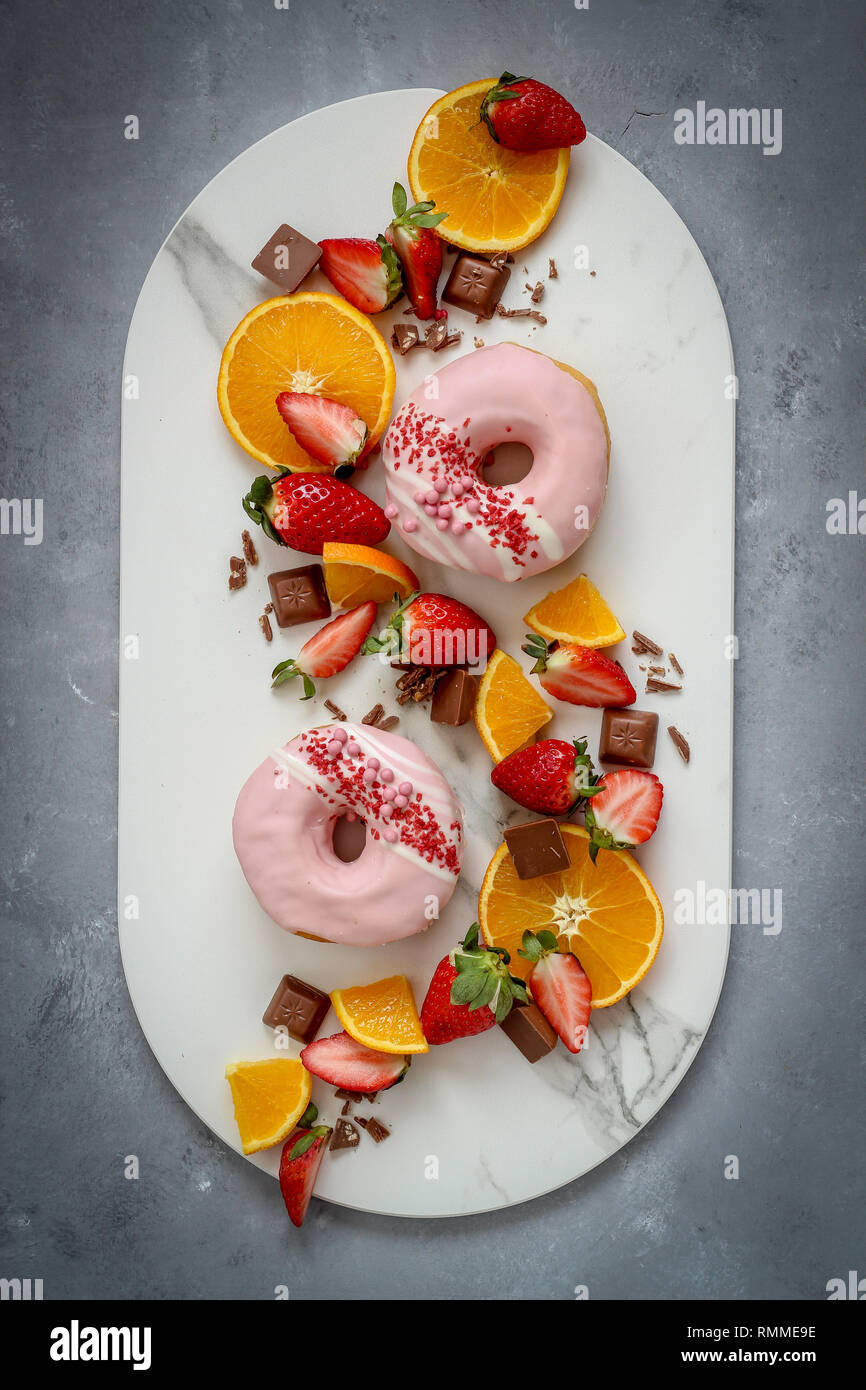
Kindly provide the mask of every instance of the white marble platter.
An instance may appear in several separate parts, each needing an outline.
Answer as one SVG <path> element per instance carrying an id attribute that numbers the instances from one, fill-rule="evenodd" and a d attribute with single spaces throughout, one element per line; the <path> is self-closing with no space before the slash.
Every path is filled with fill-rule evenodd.
<path id="1" fill-rule="evenodd" d="M 507 824 L 525 814 L 490 786 L 490 760 L 471 724 L 455 731 L 431 723 L 424 708 L 404 709 L 399 729 L 437 760 L 465 806 L 468 846 L 462 878 L 444 916 L 421 937 L 366 951 L 284 935 L 259 909 L 234 858 L 230 829 L 235 796 L 246 777 L 271 749 L 325 718 L 325 695 L 359 719 L 378 698 L 394 713 L 390 668 L 360 658 L 305 705 L 291 686 L 269 690 L 269 669 L 306 639 L 306 629 L 279 631 L 268 648 L 258 628 L 268 572 L 292 564 L 292 555 L 260 537 L 261 562 L 244 591 L 227 593 L 227 557 L 238 552 L 242 495 L 260 468 L 232 442 L 216 410 L 215 384 L 222 347 L 241 316 L 274 291 L 248 265 L 283 220 L 312 236 L 375 234 L 388 219 L 392 182 L 402 178 L 412 133 L 437 92 L 413 89 L 373 95 L 317 111 L 274 132 L 231 163 L 196 198 L 163 245 L 143 285 L 128 335 L 123 409 L 119 853 L 119 936 L 128 985 L 144 1034 L 177 1091 L 217 1135 L 239 1149 L 224 1068 L 228 1060 L 273 1056 L 273 1037 L 260 1018 L 282 973 L 289 971 L 328 989 L 404 971 L 421 999 L 435 963 L 473 921 L 482 873 Z M 662 716 L 656 770 L 667 788 L 661 829 L 639 855 L 666 908 L 667 929 L 658 959 L 644 983 L 616 1007 L 593 1013 L 589 1043 L 576 1059 L 561 1049 L 531 1067 L 498 1029 L 418 1057 L 405 1082 L 376 1101 L 375 1112 L 393 1131 L 388 1142 L 330 1156 L 321 1171 L 317 1195 L 355 1208 L 404 1216 L 442 1216 L 486 1211 L 523 1201 L 568 1183 L 617 1151 L 661 1108 L 696 1055 L 714 1012 L 727 964 L 728 928 L 676 923 L 673 894 L 701 882 L 726 889 L 730 882 L 732 677 L 724 639 L 732 631 L 734 424 L 731 347 L 723 307 L 699 248 L 662 194 L 616 152 L 591 136 L 573 154 L 570 178 L 557 216 L 545 236 L 518 256 L 505 302 L 516 307 L 555 257 L 559 273 L 542 300 L 549 324 L 497 319 L 482 326 L 452 310 L 451 326 L 464 328 L 464 343 L 433 358 L 421 350 L 397 361 L 397 406 L 427 373 L 482 338 L 523 342 L 580 368 L 596 382 L 607 411 L 613 441 L 608 499 L 596 531 L 572 559 L 546 575 L 513 586 L 460 575 L 412 557 L 394 531 L 388 545 L 413 563 L 426 587 L 468 599 L 495 627 L 500 645 L 520 657 L 521 616 L 536 599 L 586 569 L 628 629 L 648 632 L 677 654 L 686 670 L 684 693 L 638 699 Z M 600 714 L 560 704 L 548 734 L 597 741 Z M 690 738 L 694 757 L 685 768 L 663 730 L 672 721 Z M 642 691 L 638 660 L 625 642 L 617 653 Z M 374 464 L 361 485 L 382 500 L 381 465 Z M 337 1113 L 329 1087 L 313 1090 L 325 1117 Z M 250 1160 L 275 1174 L 280 1150 Z M 386 336 L 400 309 L 379 318 Z M 338 1030 L 332 1013 L 322 1033 Z M 310 287 L 330 288 L 318 273 Z"/>

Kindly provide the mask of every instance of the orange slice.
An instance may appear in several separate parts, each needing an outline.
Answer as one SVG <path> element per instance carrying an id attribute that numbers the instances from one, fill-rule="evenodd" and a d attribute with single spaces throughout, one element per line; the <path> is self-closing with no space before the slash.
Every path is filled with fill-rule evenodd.
<path id="1" fill-rule="evenodd" d="M 622 641 L 626 633 L 599 592 L 585 574 L 581 574 L 562 589 L 551 592 L 525 615 L 524 622 L 532 629 L 547 639 L 575 643 L 592 648 L 606 647 Z"/>
<path id="2" fill-rule="evenodd" d="M 420 588 L 420 582 L 412 570 L 398 559 L 377 548 L 356 544 L 333 542 L 325 542 L 322 553 L 326 587 L 331 603 L 336 607 L 351 609 L 370 599 L 378 604 L 390 601 L 397 592 L 403 600 Z"/>
<path id="3" fill-rule="evenodd" d="M 539 695 L 524 673 L 518 662 L 497 648 L 492 654 L 478 688 L 474 714 L 476 726 L 495 763 L 534 740 L 535 735 L 553 716 L 553 711 Z"/>
<path id="4" fill-rule="evenodd" d="M 427 1052 L 429 1047 L 422 1030 L 411 986 L 405 976 L 397 975 L 364 986 L 332 991 L 330 997 L 335 1011 L 344 1029 L 355 1040 L 372 1049 L 395 1054 L 410 1054 Z"/>
<path id="5" fill-rule="evenodd" d="M 511 954 L 510 971 L 525 978 L 531 964 L 517 954 L 524 930 L 549 930 L 556 934 L 561 948 L 572 951 L 591 980 L 593 1008 L 607 1007 L 618 1001 L 641 980 L 655 960 L 663 933 L 663 910 L 654 889 L 634 859 L 625 851 L 601 850 L 594 866 L 588 855 L 588 833 L 581 827 L 560 822 L 560 829 L 569 853 L 570 869 L 528 880 L 519 880 L 506 844 L 497 849 L 486 871 L 479 898 L 479 921 L 483 938 L 490 945 L 505 947 Z"/>
<path id="6" fill-rule="evenodd" d="M 373 447 L 388 424 L 394 395 L 395 371 L 390 352 L 381 335 L 366 316 L 341 298 L 317 292 L 304 292 L 263 302 L 246 315 L 227 342 L 220 365 L 217 394 L 223 420 L 236 442 L 258 461 L 272 468 L 283 467 L 302 472 L 330 472 L 327 466 L 316 462 L 298 444 L 275 408 L 276 396 L 284 391 L 308 392 L 346 404 L 362 417 L 369 429 L 368 449 Z"/>
<path id="7" fill-rule="evenodd" d="M 312 1085 L 312 1078 L 298 1059 L 273 1058 L 259 1061 L 230 1063 L 224 1072 L 231 1088 L 236 1120 L 241 1137 L 243 1153 L 248 1154 L 275 1145 L 287 1137 L 309 1104 Z"/>
<path id="8" fill-rule="evenodd" d="M 567 147 L 530 153 L 508 150 L 494 141 L 480 115 L 481 101 L 496 81 L 487 78 L 461 87 L 437 100 L 427 112 L 415 134 L 408 161 L 409 184 L 416 201 L 435 201 L 437 211 L 449 214 L 436 230 L 449 242 L 469 251 L 516 250 L 535 240 L 551 222 L 562 196 L 569 168 L 570 152 Z"/>

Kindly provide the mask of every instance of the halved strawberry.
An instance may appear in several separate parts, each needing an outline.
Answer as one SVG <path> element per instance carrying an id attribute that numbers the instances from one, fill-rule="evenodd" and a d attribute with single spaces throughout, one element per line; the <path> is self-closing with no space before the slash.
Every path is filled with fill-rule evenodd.
<path id="1" fill-rule="evenodd" d="M 528 978 L 529 987 L 534 1001 L 565 1045 L 574 1055 L 580 1051 L 585 1041 L 591 1009 L 591 983 L 574 955 L 558 952 L 556 936 L 551 932 L 542 930 L 536 935 L 529 931 L 523 933 L 520 955 L 534 963 Z"/>
<path id="2" fill-rule="evenodd" d="M 301 676 L 305 693 L 301 698 L 305 700 L 315 695 L 315 686 L 312 678 L 327 678 L 343 670 L 358 653 L 376 617 L 377 605 L 373 600 L 364 603 L 324 625 L 301 649 L 297 658 L 280 662 L 272 671 L 272 688 L 276 688 L 296 676 Z"/>
<path id="3" fill-rule="evenodd" d="M 376 240 L 349 237 L 324 239 L 318 243 L 322 252 L 319 268 L 349 303 L 367 314 L 375 314 L 385 309 L 399 297 L 403 290 L 400 262 L 394 251 L 383 237 L 379 236 Z"/>
<path id="4" fill-rule="evenodd" d="M 572 643 L 555 642 L 548 644 L 539 634 L 529 633 L 521 649 L 536 660 L 531 671 L 539 676 L 540 685 L 556 698 L 569 703 L 593 707 L 625 707 L 635 702 L 636 695 L 635 689 L 620 664 L 605 656 L 599 650 Z"/>
<path id="5" fill-rule="evenodd" d="M 310 1202 L 318 1172 L 326 1152 L 332 1129 L 327 1126 L 318 1126 L 311 1128 L 299 1128 L 287 1139 L 282 1149 L 279 1173 L 280 1187 L 290 1219 L 296 1227 L 301 1227 Z"/>
<path id="6" fill-rule="evenodd" d="M 408 206 L 406 190 L 398 181 L 393 187 L 392 200 L 394 218 L 385 232 L 385 238 L 396 251 L 403 268 L 407 293 L 419 320 L 431 318 L 436 310 L 437 288 L 443 261 L 443 240 L 431 230 L 447 217 L 448 213 L 433 213 L 434 203 L 427 201 Z"/>
<path id="7" fill-rule="evenodd" d="M 448 596 L 436 593 L 414 592 L 399 606 L 380 635 L 367 640 L 364 645 L 364 653 L 386 653 L 394 664 L 429 666 L 476 665 L 486 662 L 496 645 L 495 634 L 483 618 L 465 604 Z"/>
<path id="8" fill-rule="evenodd" d="M 439 962 L 429 985 L 420 1013 L 421 1027 L 429 1044 L 438 1045 L 486 1031 L 505 1019 L 516 1002 L 524 1004 L 528 1001 L 523 981 L 510 975 L 507 968 L 511 957 L 505 948 L 478 946 L 479 923 L 475 922 L 456 949 Z"/>
<path id="9" fill-rule="evenodd" d="M 585 140 L 586 130 L 583 120 L 573 106 L 556 90 L 532 78 L 519 77 L 504 71 L 497 84 L 485 96 L 481 106 L 481 115 L 495 141 L 510 149 L 526 152 L 576 145 Z"/>
<path id="10" fill-rule="evenodd" d="M 588 754 L 586 738 L 569 743 L 558 739 L 544 739 L 533 745 L 510 754 L 494 767 L 491 773 L 491 783 L 520 805 L 543 815 L 553 816 L 569 814 L 580 800 L 593 796 L 599 787 L 592 760 Z"/>
<path id="11" fill-rule="evenodd" d="M 369 1048 L 358 1042 L 344 1031 L 326 1038 L 319 1039 L 307 1045 L 300 1053 L 300 1059 L 308 1071 L 339 1088 L 366 1094 L 388 1089 L 403 1079 L 411 1063 L 411 1056 L 387 1053 Z"/>
<path id="12" fill-rule="evenodd" d="M 600 782 L 601 791 L 586 808 L 585 822 L 590 834 L 589 854 L 594 863 L 600 848 L 622 849 L 646 842 L 652 835 L 657 827 L 663 800 L 663 785 L 655 774 L 637 769 L 624 769 L 605 773 Z"/>
<path id="13" fill-rule="evenodd" d="M 278 543 L 306 553 L 321 555 L 326 540 L 375 546 L 389 534 L 391 524 L 381 507 L 353 486 L 332 476 L 284 471 L 275 478 L 265 475 L 256 478 L 242 503 L 247 516 L 259 525 L 268 537 Z"/>
<path id="14" fill-rule="evenodd" d="M 337 478 L 351 476 L 367 441 L 369 433 L 366 423 L 351 407 L 315 394 L 296 392 L 282 392 L 276 398 L 276 407 L 298 444 L 314 459 L 333 468 Z"/>

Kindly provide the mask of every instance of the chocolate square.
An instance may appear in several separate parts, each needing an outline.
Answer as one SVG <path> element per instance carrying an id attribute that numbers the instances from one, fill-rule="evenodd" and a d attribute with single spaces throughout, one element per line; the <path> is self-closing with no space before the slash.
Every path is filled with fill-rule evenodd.
<path id="1" fill-rule="evenodd" d="M 323 568 L 316 563 L 291 570 L 278 572 L 268 576 L 268 583 L 277 623 L 282 628 L 301 624 L 330 616 L 331 606 L 326 592 Z"/>
<path id="2" fill-rule="evenodd" d="M 286 294 L 292 293 L 315 267 L 322 254 L 320 247 L 288 224 L 282 224 L 252 262 L 252 267 L 275 284 Z"/>
<path id="3" fill-rule="evenodd" d="M 472 718 L 476 699 L 477 681 L 475 676 L 460 668 L 454 668 L 442 676 L 435 684 L 430 715 L 432 721 L 457 727 L 466 723 Z"/>
<path id="4" fill-rule="evenodd" d="M 500 1027 L 530 1063 L 535 1063 L 554 1049 L 558 1036 L 545 1017 L 534 1003 L 531 1002 L 524 1006 L 514 1005 Z"/>
<path id="5" fill-rule="evenodd" d="M 655 755 L 658 724 L 658 715 L 653 712 L 634 709 L 607 709 L 603 711 L 599 748 L 599 760 L 618 765 L 648 769 L 652 767 Z"/>
<path id="6" fill-rule="evenodd" d="M 284 1027 L 293 1038 L 304 1043 L 312 1042 L 330 1008 L 330 997 L 312 985 L 286 974 L 282 979 L 263 1016 L 263 1023 L 273 1028 Z"/>
<path id="7" fill-rule="evenodd" d="M 513 860 L 518 879 L 529 879 L 570 868 L 570 860 L 557 820 L 550 818 L 523 823 L 505 830 L 504 837 Z"/>
<path id="8" fill-rule="evenodd" d="M 481 257 L 461 252 L 454 264 L 442 295 L 443 300 L 484 319 L 491 319 L 510 277 L 510 271 L 506 265 L 497 266 Z"/>

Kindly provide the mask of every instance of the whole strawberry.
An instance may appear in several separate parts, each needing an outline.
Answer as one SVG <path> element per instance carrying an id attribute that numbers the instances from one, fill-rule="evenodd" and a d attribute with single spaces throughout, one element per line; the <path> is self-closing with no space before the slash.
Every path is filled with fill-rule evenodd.
<path id="1" fill-rule="evenodd" d="M 658 777 L 649 772 L 636 769 L 623 769 L 618 771 L 605 773 L 601 780 L 598 794 L 586 808 L 585 823 L 590 834 L 589 853 L 594 863 L 600 848 L 627 849 L 647 841 L 655 831 L 660 815 L 663 798 L 663 786 Z"/>
<path id="2" fill-rule="evenodd" d="M 381 507 L 351 485 L 328 475 L 294 474 L 285 470 L 274 479 L 265 475 L 255 479 L 242 504 L 247 515 L 275 542 L 306 553 L 321 555 L 326 540 L 374 546 L 389 534 L 390 523 Z"/>
<path id="3" fill-rule="evenodd" d="M 495 141 L 512 150 L 528 152 L 581 144 L 586 135 L 586 128 L 578 112 L 563 96 L 550 87 L 531 78 L 519 77 L 504 71 L 497 84 L 485 96 L 481 106 L 481 115 Z"/>
<path id="4" fill-rule="evenodd" d="M 508 973 L 507 966 L 511 958 L 506 949 L 478 946 L 479 925 L 476 921 L 456 949 L 443 959 L 436 968 L 420 1012 L 421 1027 L 429 1044 L 438 1045 L 486 1031 L 505 1019 L 515 1002 L 525 1004 L 529 1000 L 524 983 Z"/>
<path id="5" fill-rule="evenodd" d="M 528 633 L 521 649 L 535 659 L 532 670 L 545 690 L 559 700 L 589 707 L 625 707 L 634 703 L 637 697 L 633 686 L 621 665 L 598 650 L 571 643 L 555 641 L 549 644 L 537 633 Z"/>
<path id="6" fill-rule="evenodd" d="M 364 653 L 386 653 L 395 664 L 429 666 L 475 665 L 486 661 L 496 647 L 495 634 L 482 617 L 460 601 L 439 593 L 415 592 L 398 607 L 382 634 L 365 642 Z"/>
<path id="7" fill-rule="evenodd" d="M 397 254 L 402 265 L 406 290 L 418 319 L 423 320 L 431 318 L 436 310 L 437 285 L 443 262 L 443 241 L 432 229 L 447 217 L 448 213 L 433 213 L 435 203 L 423 202 L 408 206 L 407 193 L 400 183 L 395 183 L 392 195 L 394 218 L 386 230 L 384 237 Z"/>
<path id="8" fill-rule="evenodd" d="M 559 952 L 555 935 L 551 931 L 541 930 L 537 935 L 529 931 L 523 933 L 519 955 L 533 963 L 528 978 L 529 987 L 534 1001 L 570 1052 L 577 1054 L 585 1042 L 590 1014 L 592 994 L 590 980 L 573 954 Z"/>
<path id="9" fill-rule="evenodd" d="M 495 766 L 491 773 L 491 782 L 519 805 L 543 815 L 556 816 L 569 814 L 579 802 L 596 794 L 598 781 L 585 739 L 568 742 L 556 739 L 544 739 L 531 746 L 512 753 Z"/>

